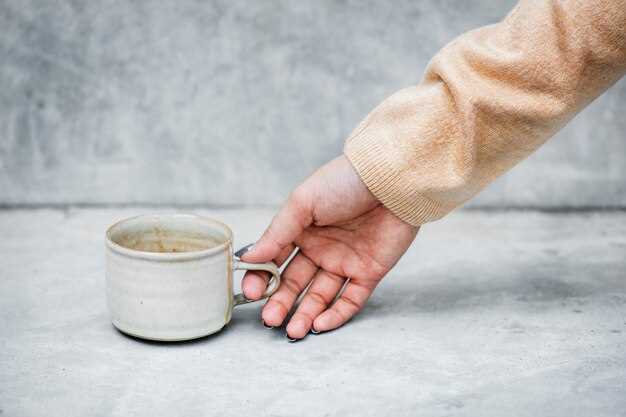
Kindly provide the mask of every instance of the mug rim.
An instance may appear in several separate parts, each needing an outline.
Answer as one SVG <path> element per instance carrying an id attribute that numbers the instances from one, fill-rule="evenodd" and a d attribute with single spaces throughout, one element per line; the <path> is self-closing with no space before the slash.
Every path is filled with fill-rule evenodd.
<path id="1" fill-rule="evenodd" d="M 135 258 L 160 261 L 182 261 L 202 258 L 211 255 L 221 252 L 232 244 L 233 234 L 229 226 L 218 220 L 208 217 L 190 213 L 160 214 L 155 213 L 151 214 L 142 214 L 122 219 L 114 223 L 107 228 L 105 235 L 106 246 L 114 252 L 131 258 Z M 118 244 L 112 240 L 111 235 L 115 228 L 133 220 L 153 218 L 178 218 L 183 217 L 192 219 L 217 226 L 223 230 L 227 238 L 224 242 L 210 248 L 197 251 L 181 252 L 151 252 L 128 248 Z"/>

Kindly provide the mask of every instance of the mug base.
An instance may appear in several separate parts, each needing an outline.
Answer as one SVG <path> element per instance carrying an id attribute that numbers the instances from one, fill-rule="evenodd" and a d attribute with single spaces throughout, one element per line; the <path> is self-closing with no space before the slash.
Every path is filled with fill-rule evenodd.
<path id="1" fill-rule="evenodd" d="M 227 325 L 225 324 L 218 328 L 213 330 L 194 335 L 182 337 L 175 337 L 146 335 L 139 332 L 127 329 L 112 321 L 112 325 L 119 331 L 131 337 L 145 340 L 161 342 L 181 342 L 199 339 L 219 332 Z"/>

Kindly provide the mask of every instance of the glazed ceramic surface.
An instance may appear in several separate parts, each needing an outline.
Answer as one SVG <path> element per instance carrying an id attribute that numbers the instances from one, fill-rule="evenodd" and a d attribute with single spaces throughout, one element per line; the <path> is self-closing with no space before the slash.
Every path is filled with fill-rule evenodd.
<path id="1" fill-rule="evenodd" d="M 277 288 L 281 278 L 274 263 L 258 264 L 243 263 L 232 255 L 232 232 L 226 225 L 215 220 L 194 215 L 179 214 L 174 215 L 144 215 L 120 221 L 109 228 L 106 234 L 106 281 L 107 301 L 113 325 L 123 332 L 141 338 L 166 341 L 189 340 L 217 332 L 231 320 L 233 306 L 249 302 L 240 294 L 233 296 L 233 271 L 237 269 L 256 269 L 268 271 L 273 274 L 273 278 L 263 298 L 270 296 Z"/>

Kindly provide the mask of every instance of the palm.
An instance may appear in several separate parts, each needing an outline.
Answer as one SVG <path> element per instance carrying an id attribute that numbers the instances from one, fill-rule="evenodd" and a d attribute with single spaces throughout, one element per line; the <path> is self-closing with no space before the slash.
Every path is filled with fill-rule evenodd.
<path id="1" fill-rule="evenodd" d="M 312 226 L 306 229 L 295 241 L 301 252 L 315 263 L 319 268 L 336 275 L 350 278 L 354 282 L 366 286 L 374 287 L 393 266 L 399 258 L 398 254 L 403 254 L 410 245 L 416 234 L 416 229 L 401 221 L 383 206 L 379 206 L 351 220 L 334 225 L 320 227 Z"/>
<path id="2" fill-rule="evenodd" d="M 287 325 L 288 337 L 300 339 L 310 331 L 327 331 L 341 326 L 361 309 L 379 282 L 405 252 L 413 240 L 418 229 L 403 222 L 378 202 L 365 186 L 347 160 L 342 157 L 328 163 L 295 190 L 287 203 L 276 216 L 268 229 L 250 252 L 244 255 L 244 260 L 252 262 L 274 261 L 279 265 L 283 264 L 297 248 L 298 252 L 283 272 L 281 286 L 268 301 L 262 312 L 263 321 L 270 326 L 280 326 L 287 317 L 302 293 L 307 291 Z M 245 277 L 242 285 L 246 296 L 252 299 L 259 299 L 266 286 L 267 278 L 250 271 Z"/>

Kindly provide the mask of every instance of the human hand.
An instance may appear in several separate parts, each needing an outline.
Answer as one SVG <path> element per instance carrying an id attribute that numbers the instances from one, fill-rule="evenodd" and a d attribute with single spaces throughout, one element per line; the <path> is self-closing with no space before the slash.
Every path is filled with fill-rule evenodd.
<path id="1" fill-rule="evenodd" d="M 341 326 L 361 310 L 376 286 L 406 251 L 417 234 L 418 228 L 405 223 L 380 204 L 367 188 L 345 156 L 341 156 L 323 166 L 294 190 L 260 239 L 241 259 L 248 262 L 266 262 L 272 260 L 278 265 L 284 263 L 295 249 L 300 249 L 284 271 L 280 287 L 268 301 L 262 311 L 262 320 L 268 326 L 281 326 L 299 296 L 310 283 L 310 287 L 286 327 L 287 337 L 293 340 L 305 337 L 309 331 L 320 332 L 331 330 Z M 247 272 L 241 286 L 245 296 L 253 300 L 259 299 L 266 288 L 268 277 L 259 272 Z M 339 298 L 335 299 L 348 278 L 349 280 Z"/>

